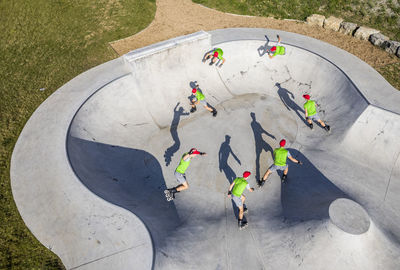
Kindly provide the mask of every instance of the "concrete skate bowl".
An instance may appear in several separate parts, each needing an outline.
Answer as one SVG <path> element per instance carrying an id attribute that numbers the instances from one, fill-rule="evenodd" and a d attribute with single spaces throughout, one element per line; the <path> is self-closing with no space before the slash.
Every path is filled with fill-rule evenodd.
<path id="1" fill-rule="evenodd" d="M 57 91 L 38 108 L 23 130 L 13 153 L 11 175 L 13 192 L 19 210 L 26 224 L 40 241 L 58 254 L 69 269 L 374 269 L 399 269 L 400 199 L 396 195 L 400 188 L 399 93 L 369 66 L 357 58 L 331 45 L 294 33 L 280 32 L 287 54 L 271 59 L 262 54 L 266 34 L 273 41 L 278 32 L 267 29 L 225 29 L 208 32 L 199 32 L 140 49 L 81 74 Z M 289 175 L 287 183 L 281 184 L 279 175 L 274 172 L 262 189 L 246 193 L 249 227 L 241 232 L 237 227 L 237 210 L 226 196 L 229 184 L 246 169 L 253 173 L 249 181 L 252 187 L 272 162 L 272 151 L 284 137 L 291 155 L 303 162 L 302 166 L 289 162 Z M 177 184 L 173 174 L 182 154 L 192 147 L 207 152 L 207 156 L 193 159 L 187 173 L 190 189 L 179 194 L 173 202 L 166 201 L 162 190 Z M 318 113 L 333 129 L 329 134 L 315 123 L 313 131 L 305 125 L 302 107 L 305 92 L 319 102 Z M 188 114 L 191 89 L 197 81 L 209 104 L 219 110 L 216 118 L 200 106 L 194 114 Z M 216 47 L 222 47 L 227 62 L 221 69 L 201 62 L 204 53 Z"/>

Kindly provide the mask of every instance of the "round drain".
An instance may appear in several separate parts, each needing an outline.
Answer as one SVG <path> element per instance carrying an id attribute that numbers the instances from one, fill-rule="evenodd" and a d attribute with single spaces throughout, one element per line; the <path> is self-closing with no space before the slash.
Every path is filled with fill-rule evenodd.
<path id="1" fill-rule="evenodd" d="M 370 219 L 367 213 L 362 206 L 357 203 L 353 201 L 348 199 L 340 198 L 331 203 L 329 210 L 329 215 L 332 223 L 336 225 L 340 229 L 348 233 L 353 234 L 361 234 L 367 232 L 370 226 Z"/>

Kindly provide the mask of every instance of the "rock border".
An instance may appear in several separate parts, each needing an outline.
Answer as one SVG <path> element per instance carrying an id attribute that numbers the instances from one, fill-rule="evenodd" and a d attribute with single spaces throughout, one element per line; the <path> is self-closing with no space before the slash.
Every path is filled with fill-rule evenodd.
<path id="1" fill-rule="evenodd" d="M 366 40 L 370 41 L 373 45 L 379 47 L 383 49 L 390 54 L 395 55 L 400 58 L 400 42 L 398 41 L 391 40 L 386 36 L 380 33 L 380 31 L 375 29 L 363 26 L 358 25 L 354 23 L 349 22 L 345 22 L 343 19 L 332 16 L 325 18 L 325 16 L 318 14 L 313 14 L 306 18 L 306 23 L 309 25 L 317 25 L 326 29 L 340 32 L 344 34 L 349 35 L 361 40 Z"/>

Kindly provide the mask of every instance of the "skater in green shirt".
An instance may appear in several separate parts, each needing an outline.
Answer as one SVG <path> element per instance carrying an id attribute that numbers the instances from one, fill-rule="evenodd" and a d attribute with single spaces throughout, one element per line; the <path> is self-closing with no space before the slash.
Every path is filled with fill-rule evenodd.
<path id="1" fill-rule="evenodd" d="M 228 193 L 228 197 L 232 197 L 232 199 L 235 204 L 239 209 L 238 225 L 240 229 L 241 229 L 247 226 L 247 221 L 243 220 L 244 216 L 244 213 L 247 212 L 247 208 L 244 208 L 245 197 L 243 193 L 246 188 L 251 192 L 253 192 L 255 188 L 251 188 L 247 181 L 248 177 L 252 174 L 248 171 L 243 172 L 243 177 L 237 177 L 232 183 L 229 188 Z"/>
<path id="2" fill-rule="evenodd" d="M 330 126 L 325 124 L 320 118 L 316 110 L 316 103 L 314 100 L 310 100 L 310 96 L 307 94 L 302 96 L 307 100 L 304 104 L 305 116 L 306 120 L 309 125 L 310 129 L 313 129 L 313 125 L 312 120 L 316 121 L 321 124 L 321 125 L 325 130 L 329 132 L 330 130 Z"/>
<path id="3" fill-rule="evenodd" d="M 267 54 L 268 54 L 270 59 L 278 55 L 285 55 L 286 51 L 285 47 L 281 46 L 280 45 L 281 39 L 279 35 L 277 35 L 278 41 L 278 43 L 274 46 L 269 46 L 267 43 L 265 46 L 265 50 Z M 267 40 L 269 39 L 266 36 Z"/>
<path id="4" fill-rule="evenodd" d="M 189 188 L 188 182 L 187 182 L 185 173 L 190 164 L 192 158 L 197 157 L 195 156 L 200 155 L 202 156 L 207 154 L 203 152 L 199 152 L 196 148 L 192 148 L 189 152 L 183 154 L 179 164 L 175 171 L 174 175 L 179 183 L 179 185 L 173 188 L 167 189 L 164 192 L 166 197 L 168 201 L 175 199 L 175 194 L 180 192 Z"/>
<path id="5" fill-rule="evenodd" d="M 209 53 L 206 54 L 202 60 L 202 62 L 207 62 L 205 61 L 211 58 L 211 61 L 209 65 L 212 65 L 218 61 L 217 65 L 219 67 L 223 67 L 221 66 L 225 63 L 226 59 L 222 57 L 223 55 L 223 51 L 221 48 L 217 48 L 215 49 Z M 221 60 L 223 62 L 218 65 L 218 64 Z"/>
<path id="6" fill-rule="evenodd" d="M 211 112 L 215 118 L 216 114 L 217 116 L 217 111 L 209 106 L 206 100 L 205 101 L 205 97 L 201 90 L 199 89 L 199 85 L 196 85 L 195 88 L 192 89 L 192 93 L 194 97 L 191 100 L 191 105 L 192 107 L 190 111 L 192 113 L 194 113 L 197 109 L 196 105 L 200 104 L 199 103 L 204 106 L 204 108 Z"/>
<path id="7" fill-rule="evenodd" d="M 281 180 L 283 184 L 284 183 L 287 177 L 288 170 L 287 159 L 288 158 L 293 162 L 302 165 L 302 163 L 291 156 L 290 152 L 286 149 L 284 147 L 286 143 L 286 140 L 282 139 L 280 142 L 280 148 L 276 148 L 273 153 L 274 158 L 274 162 L 269 168 L 266 172 L 262 179 L 263 180 L 260 180 L 258 184 L 261 188 L 262 187 L 270 174 L 274 171 L 275 171 L 279 170 L 284 172 L 283 173 Z"/>

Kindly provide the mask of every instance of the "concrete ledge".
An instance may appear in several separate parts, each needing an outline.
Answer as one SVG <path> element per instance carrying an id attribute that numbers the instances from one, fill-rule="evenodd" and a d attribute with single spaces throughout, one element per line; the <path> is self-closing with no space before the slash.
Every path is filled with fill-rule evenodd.
<path id="1" fill-rule="evenodd" d="M 123 56 L 124 59 L 129 62 L 160 52 L 173 48 L 179 45 L 184 43 L 193 42 L 204 39 L 210 39 L 210 34 L 204 31 L 200 31 L 195 33 L 175 38 L 165 41 L 151 45 L 135 50 L 124 55 Z"/>

